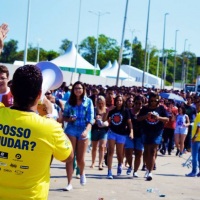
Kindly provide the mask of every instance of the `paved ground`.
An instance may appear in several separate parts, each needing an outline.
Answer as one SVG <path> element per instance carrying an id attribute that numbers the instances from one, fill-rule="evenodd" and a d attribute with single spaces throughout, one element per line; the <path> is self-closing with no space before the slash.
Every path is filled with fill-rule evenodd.
<path id="1" fill-rule="evenodd" d="M 74 177 L 72 184 L 73 184 L 74 189 L 68 192 L 61 189 L 66 186 L 67 182 L 65 168 L 64 164 L 58 161 L 54 160 L 51 167 L 51 181 L 49 195 L 49 200 L 61 200 L 68 199 L 81 200 L 79 199 L 88 200 L 98 200 L 99 198 L 103 198 L 103 200 L 127 200 L 131 199 L 142 200 L 148 199 L 149 200 L 163 199 L 170 200 L 200 200 L 200 177 L 190 178 L 185 176 L 185 174 L 190 172 L 191 168 L 181 166 L 191 154 L 188 153 L 183 155 L 183 158 L 176 157 L 174 153 L 170 156 L 169 155 L 161 156 L 159 153 L 157 160 L 157 170 L 153 171 L 153 181 L 145 181 L 144 176 L 144 172 L 140 170 L 138 172 L 139 178 L 134 178 L 126 175 L 126 169 L 123 170 L 122 176 L 119 177 L 115 176 L 113 180 L 106 179 L 107 171 L 105 167 L 103 171 L 99 171 L 97 165 L 93 170 L 89 167 L 91 163 L 91 158 L 90 153 L 87 153 L 86 160 L 86 166 L 85 170 L 87 178 L 87 185 L 83 186 L 80 185 L 79 180 Z M 116 158 L 114 158 L 113 167 L 113 174 L 116 175 Z M 149 190 L 155 190 L 152 192 L 146 192 Z"/>

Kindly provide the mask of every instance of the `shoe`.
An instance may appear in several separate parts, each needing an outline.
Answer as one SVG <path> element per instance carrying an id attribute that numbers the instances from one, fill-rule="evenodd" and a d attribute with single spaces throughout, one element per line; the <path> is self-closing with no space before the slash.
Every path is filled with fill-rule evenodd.
<path id="1" fill-rule="evenodd" d="M 86 178 L 85 174 L 84 174 L 80 176 L 80 183 L 83 187 L 85 185 L 87 181 L 86 182 Z"/>
<path id="2" fill-rule="evenodd" d="M 162 155 L 165 155 L 166 153 L 167 152 L 163 149 L 161 149 L 160 152 Z"/>
<path id="3" fill-rule="evenodd" d="M 138 177 L 138 176 L 137 172 L 135 172 L 133 173 L 133 177 L 139 178 Z"/>
<path id="4" fill-rule="evenodd" d="M 178 156 L 180 152 L 179 148 L 178 150 L 177 148 L 176 156 Z"/>
<path id="5" fill-rule="evenodd" d="M 145 178 L 147 178 L 149 173 L 149 171 L 147 169 L 144 177 Z"/>
<path id="6" fill-rule="evenodd" d="M 168 152 L 168 155 L 171 155 L 171 152 Z"/>
<path id="7" fill-rule="evenodd" d="M 182 157 L 183 155 L 183 153 L 181 151 L 179 154 L 179 157 Z"/>
<path id="8" fill-rule="evenodd" d="M 191 172 L 191 173 L 184 175 L 187 177 L 196 177 L 197 175 L 195 173 Z"/>
<path id="9" fill-rule="evenodd" d="M 112 171 L 110 170 L 108 170 L 107 180 L 108 179 L 113 179 Z"/>
<path id="10" fill-rule="evenodd" d="M 195 176 L 200 177 L 200 172 Z"/>
<path id="11" fill-rule="evenodd" d="M 144 164 L 141 170 L 144 171 L 148 170 L 146 169 L 146 165 Z"/>
<path id="12" fill-rule="evenodd" d="M 99 170 L 104 170 L 102 169 L 104 168 L 99 166 Z"/>
<path id="13" fill-rule="evenodd" d="M 127 170 L 126 174 L 129 175 L 131 174 L 132 170 L 132 168 L 130 166 Z"/>
<path id="14" fill-rule="evenodd" d="M 155 163 L 153 169 L 154 170 L 158 169 L 157 168 Z"/>
<path id="15" fill-rule="evenodd" d="M 80 179 L 80 174 L 77 174 L 76 177 L 76 179 Z"/>
<path id="16" fill-rule="evenodd" d="M 152 173 L 149 173 L 146 179 L 147 181 L 151 181 L 152 179 Z"/>
<path id="17" fill-rule="evenodd" d="M 117 176 L 120 176 L 122 172 L 122 165 L 118 165 L 117 172 Z"/>
<path id="18" fill-rule="evenodd" d="M 69 191 L 73 189 L 73 187 L 70 183 L 69 185 L 66 185 L 68 186 L 63 189 L 65 191 Z"/>

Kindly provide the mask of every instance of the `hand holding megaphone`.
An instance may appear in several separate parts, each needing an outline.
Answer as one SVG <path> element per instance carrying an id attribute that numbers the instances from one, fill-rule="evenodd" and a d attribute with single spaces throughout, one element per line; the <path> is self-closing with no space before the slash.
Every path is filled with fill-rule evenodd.
<path id="1" fill-rule="evenodd" d="M 43 61 L 36 64 L 36 66 L 41 70 L 43 78 L 41 100 L 38 106 L 38 111 L 41 116 L 47 115 L 48 114 L 52 114 L 52 106 L 49 105 L 49 102 L 50 102 L 51 103 L 47 98 L 46 100 L 45 93 L 49 90 L 54 90 L 60 87 L 63 82 L 63 76 L 62 72 L 58 66 L 48 61 Z M 51 106 L 51 110 L 50 108 Z"/>

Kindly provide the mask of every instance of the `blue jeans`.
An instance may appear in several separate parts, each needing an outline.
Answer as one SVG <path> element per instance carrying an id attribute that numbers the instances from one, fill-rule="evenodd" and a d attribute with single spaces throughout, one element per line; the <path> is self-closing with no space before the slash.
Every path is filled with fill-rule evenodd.
<path id="1" fill-rule="evenodd" d="M 196 141 L 198 142 L 193 142 L 192 145 L 192 173 L 193 173 L 197 174 L 197 170 L 198 166 L 200 169 L 200 141 Z"/>

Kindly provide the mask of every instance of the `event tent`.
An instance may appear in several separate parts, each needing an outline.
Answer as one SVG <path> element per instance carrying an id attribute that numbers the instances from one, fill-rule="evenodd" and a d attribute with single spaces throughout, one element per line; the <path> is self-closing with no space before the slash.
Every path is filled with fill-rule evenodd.
<path id="1" fill-rule="evenodd" d="M 102 69 L 100 75 L 104 77 L 111 78 L 117 78 L 118 68 L 119 66 L 116 60 L 115 60 L 111 66 L 111 62 L 109 61 L 107 65 Z M 124 80 L 124 79 L 128 79 L 129 77 L 130 76 L 121 69 L 120 70 L 119 75 L 119 79 Z"/>
<path id="2" fill-rule="evenodd" d="M 143 72 L 143 71 L 135 67 L 128 65 L 121 65 L 121 69 L 123 70 L 133 78 L 135 78 L 135 81 L 138 82 L 142 82 Z M 146 85 L 154 85 L 158 87 L 159 85 L 160 87 L 161 82 L 161 78 L 158 77 L 152 74 L 145 72 L 145 78 L 144 83 L 146 83 Z"/>
<path id="3" fill-rule="evenodd" d="M 53 63 L 60 67 L 60 68 L 62 71 L 66 71 L 75 72 L 75 65 L 76 67 L 76 72 L 80 74 L 100 75 L 100 69 L 96 68 L 83 58 L 77 51 L 75 47 L 74 43 L 71 43 L 67 50 L 66 50 L 65 54 L 58 57 L 50 61 Z"/>

